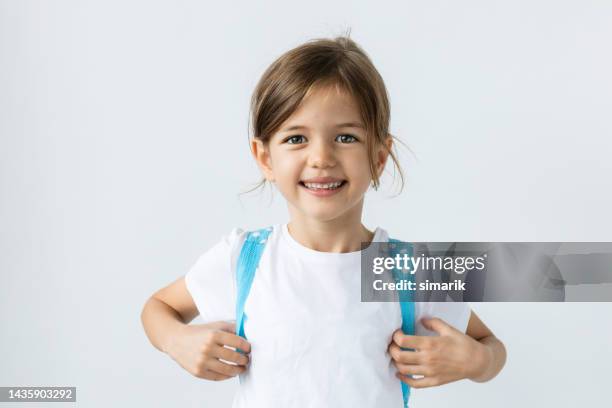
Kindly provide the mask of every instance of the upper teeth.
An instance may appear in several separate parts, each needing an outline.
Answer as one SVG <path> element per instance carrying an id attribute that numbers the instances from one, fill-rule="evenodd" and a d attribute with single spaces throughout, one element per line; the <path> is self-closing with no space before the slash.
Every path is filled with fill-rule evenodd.
<path id="1" fill-rule="evenodd" d="M 307 188 L 325 189 L 336 188 L 342 184 L 342 180 L 337 182 L 321 184 L 323 183 L 310 183 L 306 182 L 304 183 Z"/>

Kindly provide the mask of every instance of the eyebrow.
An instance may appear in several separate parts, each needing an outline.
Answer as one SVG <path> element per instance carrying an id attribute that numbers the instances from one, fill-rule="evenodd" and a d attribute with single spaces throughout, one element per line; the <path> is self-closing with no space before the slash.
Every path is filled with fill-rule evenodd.
<path id="1" fill-rule="evenodd" d="M 336 128 L 350 127 L 359 128 L 363 129 L 364 127 L 361 123 L 355 122 L 348 122 L 344 123 L 338 124 L 337 123 Z M 308 129 L 308 127 L 301 125 L 294 125 L 282 130 L 282 132 L 286 132 L 294 130 L 304 130 Z"/>

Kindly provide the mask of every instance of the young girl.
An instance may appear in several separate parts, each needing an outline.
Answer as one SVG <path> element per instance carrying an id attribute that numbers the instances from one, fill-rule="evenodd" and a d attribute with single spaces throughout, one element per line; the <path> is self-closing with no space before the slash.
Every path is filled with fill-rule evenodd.
<path id="1" fill-rule="evenodd" d="M 401 331 L 402 317 L 397 302 L 360 302 L 360 251 L 362 242 L 387 242 L 389 234 L 380 227 L 370 230 L 361 223 L 365 192 L 372 186 L 376 189 L 389 155 L 399 168 L 393 149 L 393 136 L 388 132 L 390 111 L 384 82 L 364 51 L 347 37 L 313 40 L 285 53 L 265 71 L 252 97 L 253 131 L 251 151 L 267 182 L 273 182 L 287 202 L 290 222 L 271 226 L 245 306 L 244 336 L 236 336 L 236 267 L 247 232 L 237 227 L 202 255 L 184 277 L 155 293 L 147 302 L 141 316 L 149 341 L 196 377 L 221 381 L 240 374 L 241 383 L 233 407 L 404 407 L 401 380 L 413 388 L 434 386 L 465 378 L 482 383 L 496 376 L 505 362 L 505 347 L 464 303 L 415 303 L 416 335 L 406 335 Z M 200 313 L 206 325 L 188 325 Z"/>

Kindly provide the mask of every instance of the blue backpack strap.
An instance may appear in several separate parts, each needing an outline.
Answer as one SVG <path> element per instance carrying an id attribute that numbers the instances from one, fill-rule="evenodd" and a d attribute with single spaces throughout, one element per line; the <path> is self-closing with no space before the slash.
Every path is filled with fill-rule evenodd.
<path id="1" fill-rule="evenodd" d="M 255 231 L 248 232 L 244 242 L 237 262 L 236 277 L 237 300 L 236 305 L 236 334 L 246 339 L 244 331 L 244 321 L 246 317 L 244 313 L 245 303 L 249 293 L 258 264 L 265 247 L 268 237 L 272 230 L 272 226 Z"/>
<path id="2" fill-rule="evenodd" d="M 398 293 L 402 319 L 402 330 L 404 334 L 415 335 L 415 308 L 413 300 L 413 292 L 401 290 L 396 293 Z M 413 256 L 414 250 L 413 245 L 409 243 L 404 243 L 400 240 L 389 238 L 389 256 L 394 257 L 398 254 L 402 255 L 405 254 L 409 257 Z M 407 273 L 405 274 L 394 268 L 393 273 L 394 279 L 398 282 L 403 279 L 414 281 L 414 274 Z M 408 404 L 410 395 L 410 386 L 402 381 L 401 384 L 404 403 L 404 408 L 408 408 Z M 401 348 L 404 350 L 411 350 L 413 349 Z"/>

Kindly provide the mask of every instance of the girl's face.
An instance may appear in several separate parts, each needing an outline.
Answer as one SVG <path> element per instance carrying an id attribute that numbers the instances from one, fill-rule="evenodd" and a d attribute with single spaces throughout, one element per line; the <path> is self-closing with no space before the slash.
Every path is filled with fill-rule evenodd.
<path id="1" fill-rule="evenodd" d="M 351 211 L 358 212 L 360 219 L 364 196 L 372 180 L 370 172 L 364 125 L 361 120 L 358 108 L 351 96 L 338 90 L 333 86 L 311 90 L 311 94 L 306 97 L 296 112 L 285 121 L 270 139 L 266 147 L 258 138 L 252 141 L 253 154 L 268 180 L 275 182 L 278 188 L 287 201 L 292 218 L 298 216 L 320 221 L 330 221 L 340 217 Z M 383 168 L 388 154 L 381 145 L 376 154 L 379 175 Z M 391 141 L 388 137 L 389 148 Z"/>

